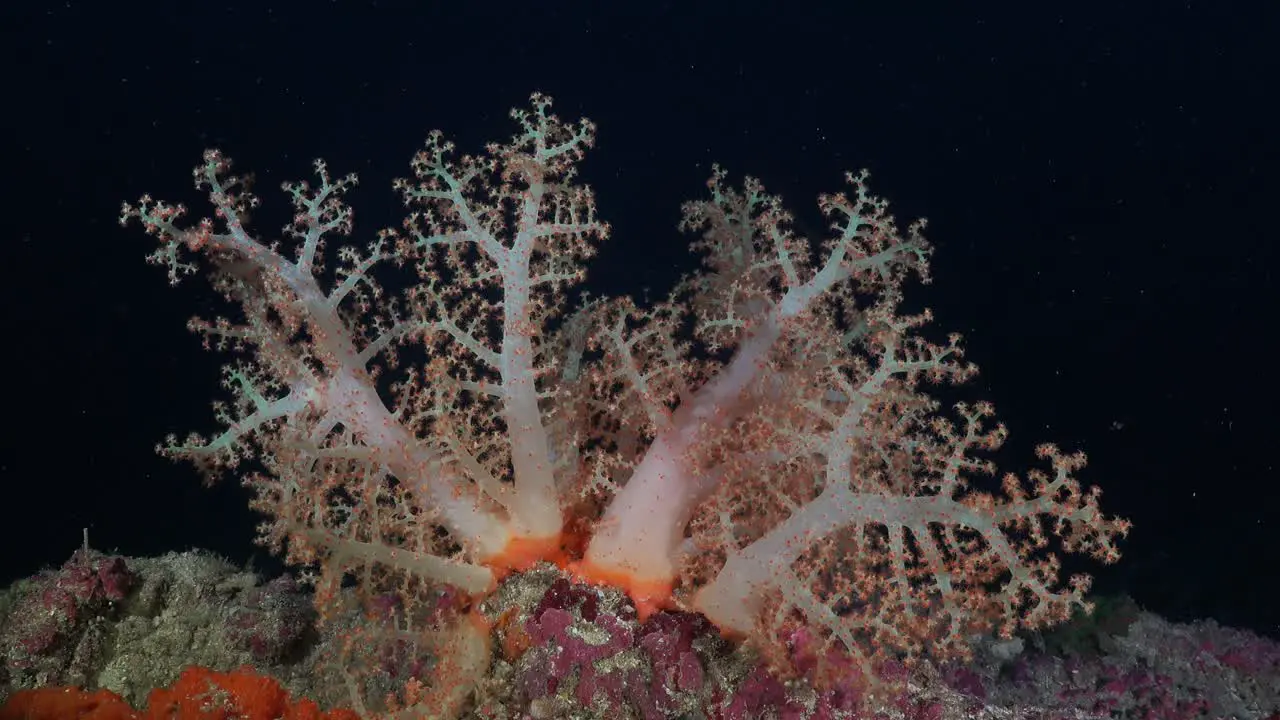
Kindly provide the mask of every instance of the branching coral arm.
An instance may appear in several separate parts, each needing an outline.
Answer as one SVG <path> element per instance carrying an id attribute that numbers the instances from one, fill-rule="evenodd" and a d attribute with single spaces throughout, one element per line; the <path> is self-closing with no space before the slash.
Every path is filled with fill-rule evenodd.
<path id="1" fill-rule="evenodd" d="M 357 332 L 339 313 L 337 305 L 363 286 L 378 291 L 368 271 L 379 261 L 393 257 L 379 239 L 363 259 L 344 247 L 337 289 L 326 295 L 317 278 L 321 248 L 327 235 L 350 232 L 351 211 L 341 202 L 341 195 L 355 182 L 354 175 L 333 181 L 322 162 L 315 163 L 321 186 L 314 191 L 305 183 L 285 185 L 298 212 L 285 234 L 298 240 L 294 261 L 283 256 L 277 243 L 267 245 L 249 235 L 242 218 L 259 203 L 240 178 L 230 175 L 230 161 L 211 150 L 195 172 L 197 187 L 207 188 L 222 231 L 208 218 L 189 228 L 177 225 L 186 209 L 143 197 L 138 206 L 125 205 L 121 222 L 138 219 L 162 244 L 148 259 L 167 268 L 171 283 L 196 270 L 196 264 L 182 259 L 182 248 L 205 255 L 214 265 L 214 286 L 243 307 L 246 323 L 236 327 L 224 320 L 214 322 L 192 321 L 192 327 L 221 349 L 256 353 L 253 360 L 227 372 L 227 383 L 236 398 L 233 406 L 218 405 L 218 417 L 229 428 L 211 442 L 194 435 L 182 444 L 171 442 L 165 453 L 198 461 L 210 471 L 232 466 L 247 456 L 274 457 L 284 432 L 296 437 L 322 436 L 338 425 L 352 431 L 353 442 L 376 449 L 381 460 L 432 508 L 460 542 L 480 555 L 498 551 L 508 540 L 503 521 L 479 505 L 473 487 L 445 469 L 436 453 L 411 435 L 381 401 L 366 367 L 371 357 L 357 349 Z"/>
<path id="2" fill-rule="evenodd" d="M 539 404 L 539 380 L 552 366 L 540 346 L 546 322 L 560 312 L 564 287 L 582 279 L 582 262 L 593 253 L 592 240 L 607 236 L 608 226 L 596 218 L 593 198 L 587 188 L 573 185 L 574 165 L 593 140 L 593 127 L 586 121 L 569 126 L 550 113 L 548 99 L 534 95 L 532 110 L 512 112 L 524 131 L 506 145 L 491 145 L 485 157 L 451 158 L 452 146 L 433 135 L 414 161 L 416 180 L 397 182 L 407 204 L 423 209 L 407 222 L 402 247 L 423 261 L 418 265 L 425 282 L 418 300 L 429 306 L 458 353 L 469 359 L 469 372 L 458 381 L 483 383 L 506 437 L 513 475 L 508 495 L 500 501 L 510 510 L 513 530 L 522 537 L 555 542 L 563 524 L 551 458 L 550 441 Z M 502 182 L 485 184 L 495 173 Z M 490 333 L 490 319 L 499 331 Z M 500 302 L 489 298 L 500 292 Z"/>
<path id="3" fill-rule="evenodd" d="M 742 194 L 724 185 L 725 173 L 717 167 L 709 183 L 713 199 L 686 206 L 684 227 L 705 231 L 698 248 L 707 253 L 712 272 L 681 288 L 692 296 L 687 302 L 697 312 L 697 330 L 710 345 L 738 343 L 730 360 L 692 393 L 683 394 L 678 410 L 668 420 L 654 420 L 654 441 L 610 506 L 586 553 L 584 572 L 616 582 L 625 577 L 634 594 L 659 595 L 672 584 L 688 523 L 696 507 L 712 493 L 723 476 L 695 466 L 688 456 L 713 433 L 727 428 L 753 407 L 742 399 L 749 386 L 759 381 L 785 334 L 806 314 L 829 312 L 824 303 L 830 295 L 852 296 L 849 285 L 856 282 L 867 292 L 893 292 L 909 269 L 922 269 L 930 250 L 914 225 L 905 237 L 899 235 L 883 201 L 866 192 L 864 176 L 848 176 L 856 194 L 823 197 L 822 206 L 839 234 L 825 245 L 827 252 L 821 266 L 811 271 L 806 242 L 793 234 L 779 200 L 766 194 L 758 182 L 749 178 Z M 642 364 L 616 331 L 607 351 L 625 368 Z M 642 401 L 655 402 L 650 393 L 641 391 Z M 669 344 L 671 328 L 665 327 Z"/>

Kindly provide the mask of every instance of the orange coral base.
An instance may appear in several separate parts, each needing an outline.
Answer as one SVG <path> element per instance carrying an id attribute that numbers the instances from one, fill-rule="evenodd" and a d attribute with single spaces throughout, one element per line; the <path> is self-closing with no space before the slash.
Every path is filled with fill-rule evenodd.
<path id="1" fill-rule="evenodd" d="M 559 535 L 543 538 L 515 538 L 498 554 L 485 560 L 484 564 L 492 569 L 499 580 L 513 572 L 525 571 L 542 561 L 553 563 L 582 583 L 596 585 L 605 585 L 617 588 L 628 594 L 633 601 L 642 620 L 661 610 L 675 609 L 675 604 L 672 596 L 673 584 L 672 580 L 652 580 L 636 577 L 624 571 L 596 566 L 583 557 L 585 548 L 591 537 L 589 529 L 582 527 L 571 527 Z"/>
<path id="2" fill-rule="evenodd" d="M 674 584 L 669 580 L 650 580 L 637 577 L 627 572 L 598 566 L 584 559 L 578 562 L 570 563 L 565 569 L 580 581 L 587 584 L 606 585 L 620 589 L 628 594 L 636 607 L 641 622 L 660 610 L 676 609 L 672 594 Z"/>

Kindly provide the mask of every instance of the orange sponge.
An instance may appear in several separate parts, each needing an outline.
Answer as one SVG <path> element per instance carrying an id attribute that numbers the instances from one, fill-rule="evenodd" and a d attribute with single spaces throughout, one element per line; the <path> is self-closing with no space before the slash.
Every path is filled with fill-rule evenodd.
<path id="1" fill-rule="evenodd" d="M 258 674 L 248 666 L 228 673 L 218 673 L 202 667 L 194 666 L 185 669 L 175 683 L 168 688 L 157 688 L 150 693 L 146 711 L 136 711 L 117 694 L 101 689 L 91 693 L 78 688 L 44 688 L 16 692 L 0 709 L 0 720 L 225 720 L 359 720 L 359 715 L 349 710 L 321 712 L 317 704 L 309 700 L 291 701 L 288 694 L 274 679 Z"/>

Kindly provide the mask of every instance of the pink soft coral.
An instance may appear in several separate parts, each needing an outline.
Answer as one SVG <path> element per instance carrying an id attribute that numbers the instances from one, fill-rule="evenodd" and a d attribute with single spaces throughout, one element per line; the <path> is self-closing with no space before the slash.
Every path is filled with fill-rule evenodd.
<path id="1" fill-rule="evenodd" d="M 931 315 L 904 316 L 897 310 L 908 278 L 926 278 L 930 253 L 921 221 L 901 230 L 863 174 L 847 176 L 848 192 L 819 198 L 832 230 L 820 243 L 796 234 L 782 202 L 749 177 L 738 190 L 715 168 L 708 199 L 686 205 L 683 219 L 706 263 L 660 302 L 643 309 L 625 298 L 592 300 L 566 315 L 566 294 L 608 230 L 575 170 L 595 135 L 590 122 L 565 123 L 550 112 L 551 100 L 535 94 L 530 109 L 513 111 L 519 133 L 477 155 L 459 155 L 435 132 L 412 162 L 415 178 L 395 183 L 412 212 L 399 229 L 383 231 L 361 249 L 345 240 L 353 215 L 341 199 L 356 177 L 333 178 L 318 160 L 319 185 L 285 184 L 296 211 L 283 242 L 256 238 L 244 225 L 257 201 L 221 154 L 211 150 L 194 174 L 215 207 L 214 217 L 181 226 L 184 208 L 145 198 L 122 212 L 160 240 L 152 259 L 176 282 L 206 260 L 216 289 L 239 306 L 244 321 L 192 321 L 209 342 L 242 358 L 225 373 L 234 400 L 216 410 L 224 429 L 211 438 L 172 439 L 163 451 L 218 472 L 252 456 L 266 471 L 252 476 L 254 507 L 270 516 L 261 540 L 316 568 L 322 605 L 350 574 L 369 598 L 394 591 L 416 598 L 437 582 L 482 595 L 504 574 L 550 558 L 583 578 L 624 587 L 644 614 L 676 602 L 702 612 L 727 631 L 754 636 L 768 646 L 800 627 L 870 668 L 868 649 L 902 655 L 961 653 L 968 633 L 986 627 L 1039 626 L 1059 620 L 1083 602 L 1086 578 L 1060 583 L 1058 560 L 1044 550 L 1051 533 L 1067 549 L 1114 562 L 1126 522 L 1106 517 L 1073 477 L 1084 457 L 1041 447 L 1049 471 L 1005 477 L 1000 497 L 971 488 L 973 479 L 994 469 L 973 452 L 995 449 L 1005 437 L 987 405 L 958 406 L 959 424 L 944 418 L 920 382 L 960 382 L 976 371 L 963 362 L 958 336 L 936 345 L 918 334 Z M 403 294 L 388 293 L 376 280 L 389 265 L 412 267 L 417 277 Z M 333 272 L 324 271 L 325 243 L 338 246 Z M 419 363 L 401 369 L 397 356 L 407 348 Z"/>

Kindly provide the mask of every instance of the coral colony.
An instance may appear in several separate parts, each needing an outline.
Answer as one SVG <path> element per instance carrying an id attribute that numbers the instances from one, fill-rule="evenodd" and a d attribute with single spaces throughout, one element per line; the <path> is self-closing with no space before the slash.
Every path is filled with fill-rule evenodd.
<path id="1" fill-rule="evenodd" d="M 360 672 L 400 672 L 389 706 L 442 717 L 495 702 L 480 680 L 498 664 L 542 653 L 538 676 L 511 676 L 515 696 L 536 714 L 556 697 L 654 718 L 681 712 L 689 698 L 720 705 L 720 716 L 754 717 L 748 705 L 781 688 L 743 674 L 731 691 L 698 660 L 695 638 L 726 638 L 751 649 L 775 677 L 798 678 L 827 700 L 880 686 L 892 668 L 964 656 L 974 633 L 1045 627 L 1085 606 L 1086 577 L 1061 580 L 1049 537 L 1063 550 L 1114 562 L 1128 522 L 1102 515 L 1096 488 L 1084 492 L 1075 477 L 1085 457 L 1041 445 L 1042 469 L 1002 478 L 999 494 L 978 488 L 996 470 L 981 456 L 1006 438 L 985 402 L 945 410 L 923 390 L 926 383 L 959 383 L 974 375 L 954 334 L 938 345 L 921 334 L 932 316 L 899 311 L 905 282 L 929 279 L 923 221 L 900 228 L 862 174 L 849 174 L 845 192 L 819 197 L 831 231 L 820 243 L 797 234 L 781 201 L 751 177 L 737 187 L 716 167 L 704 198 L 684 205 L 682 225 L 703 263 L 660 302 L 642 306 L 625 297 L 593 297 L 574 291 L 608 229 L 576 171 L 595 135 L 591 122 L 562 122 L 545 96 L 533 95 L 530 107 L 512 112 L 518 134 L 475 155 L 461 155 L 436 131 L 412 161 L 413 178 L 394 183 L 410 212 L 402 225 L 356 245 L 344 193 L 357 182 L 315 161 L 318 183 L 285 183 L 295 214 L 279 240 L 259 237 L 246 224 L 259 201 L 221 153 L 209 150 L 193 175 L 212 203 L 213 216 L 187 223 L 186 208 L 144 197 L 121 214 L 159 240 L 151 259 L 176 283 L 203 270 L 235 309 L 233 318 L 191 321 L 208 346 L 234 356 L 223 375 L 231 399 L 216 404 L 217 433 L 170 440 L 161 450 L 217 476 L 234 470 L 254 492 L 253 507 L 267 517 L 260 540 L 304 568 L 322 618 L 334 617 L 339 598 L 356 593 L 369 621 L 348 636 L 365 647 L 406 639 L 432 649 L 428 662 L 407 651 L 362 663 Z M 606 671 L 619 649 L 629 649 L 644 672 Z"/>

